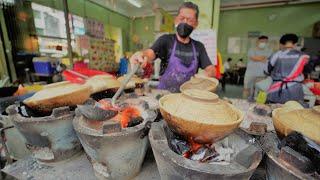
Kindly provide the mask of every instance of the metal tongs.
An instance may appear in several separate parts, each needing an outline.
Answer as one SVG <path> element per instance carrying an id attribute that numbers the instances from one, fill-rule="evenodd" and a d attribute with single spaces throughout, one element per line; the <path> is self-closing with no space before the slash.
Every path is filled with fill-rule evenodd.
<path id="1" fill-rule="evenodd" d="M 132 71 L 127 75 L 126 75 L 124 80 L 122 82 L 120 87 L 112 98 L 111 103 L 113 107 L 116 107 L 115 103 L 117 99 L 123 91 L 128 83 L 131 79 L 135 73 L 136 73 L 139 68 L 140 65 L 139 64 L 135 64 L 133 67 Z"/>

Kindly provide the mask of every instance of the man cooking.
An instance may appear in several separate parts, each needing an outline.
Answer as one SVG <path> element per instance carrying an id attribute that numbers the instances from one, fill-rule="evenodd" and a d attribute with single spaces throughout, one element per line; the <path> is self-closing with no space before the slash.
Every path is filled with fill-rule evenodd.
<path id="1" fill-rule="evenodd" d="M 212 77 L 215 76 L 215 68 L 212 64 L 202 43 L 194 40 L 189 37 L 193 30 L 197 27 L 198 23 L 199 10 L 197 5 L 191 2 L 185 2 L 179 9 L 178 14 L 175 19 L 176 33 L 164 35 L 157 39 L 151 48 L 145 50 L 140 52 L 136 52 L 130 59 L 130 63 L 133 64 L 141 63 L 143 68 L 148 61 L 152 61 L 157 58 L 161 58 L 161 68 L 160 72 L 161 76 L 158 88 L 168 90 L 172 92 L 179 92 L 180 85 L 189 80 L 193 75 L 197 73 L 199 67 L 203 69 L 208 77 Z"/>

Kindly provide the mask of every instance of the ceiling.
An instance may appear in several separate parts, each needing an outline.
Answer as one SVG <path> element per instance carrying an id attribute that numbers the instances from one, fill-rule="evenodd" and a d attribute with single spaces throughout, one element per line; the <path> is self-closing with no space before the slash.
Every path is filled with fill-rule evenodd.
<path id="1" fill-rule="evenodd" d="M 128 0 L 90 0 L 122 14 L 129 17 L 141 17 L 153 15 L 153 9 L 160 8 L 158 7 L 162 8 L 167 11 L 177 11 L 178 7 L 185 1 L 183 0 L 134 0 L 140 2 L 142 6 L 141 8 L 136 7 L 128 2 Z"/>
<path id="2" fill-rule="evenodd" d="M 128 0 L 89 0 L 91 1 L 108 8 L 119 13 L 129 17 L 142 17 L 154 15 L 153 10 L 160 7 L 167 11 L 172 12 L 176 12 L 178 8 L 185 0 L 133 0 L 139 2 L 143 6 L 140 8 L 136 7 L 128 2 Z M 230 9 L 260 7 L 279 5 L 299 3 L 320 2 L 320 0 L 221 0 L 221 7 L 223 10 Z"/>

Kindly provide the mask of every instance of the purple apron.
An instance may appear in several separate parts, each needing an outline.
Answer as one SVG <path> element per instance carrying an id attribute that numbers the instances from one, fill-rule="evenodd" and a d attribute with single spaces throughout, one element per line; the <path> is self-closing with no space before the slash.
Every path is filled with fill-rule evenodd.
<path id="1" fill-rule="evenodd" d="M 175 52 L 177 43 L 177 40 L 175 40 L 172 51 L 170 56 L 169 61 L 167 68 L 162 76 L 161 75 L 160 82 L 158 88 L 161 89 L 169 90 L 171 92 L 179 92 L 180 90 L 180 86 L 185 82 L 189 80 L 195 74 L 196 74 L 198 67 L 198 61 L 196 57 L 196 51 L 193 42 L 191 42 L 193 50 L 193 59 L 191 63 L 188 67 L 181 63 L 181 59 L 175 56 Z"/>

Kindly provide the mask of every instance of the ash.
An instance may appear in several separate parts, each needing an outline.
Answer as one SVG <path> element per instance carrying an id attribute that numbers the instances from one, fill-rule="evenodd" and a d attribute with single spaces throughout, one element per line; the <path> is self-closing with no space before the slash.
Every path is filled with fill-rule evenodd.
<path id="1" fill-rule="evenodd" d="M 240 150 L 238 147 L 234 146 L 229 143 L 229 138 L 227 137 L 222 140 L 212 144 L 203 144 L 191 143 L 186 140 L 181 136 L 175 133 L 168 128 L 166 128 L 166 133 L 168 142 L 170 149 L 174 151 L 174 152 L 191 160 L 197 161 L 202 163 L 217 164 L 217 163 L 222 164 L 229 164 Z"/>

